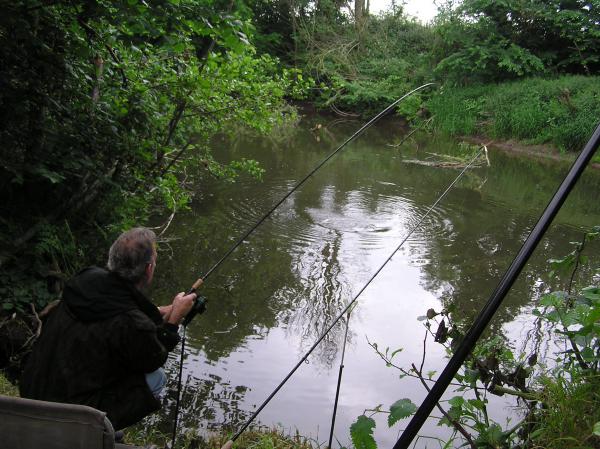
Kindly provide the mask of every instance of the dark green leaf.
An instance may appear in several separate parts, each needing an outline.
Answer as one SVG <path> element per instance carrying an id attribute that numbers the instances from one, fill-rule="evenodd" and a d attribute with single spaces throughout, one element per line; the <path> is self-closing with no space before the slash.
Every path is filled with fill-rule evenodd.
<path id="1" fill-rule="evenodd" d="M 364 415 L 360 415 L 350 428 L 351 438 L 355 449 L 376 449 L 377 446 L 373 437 L 373 430 L 376 424 L 374 420 Z"/>
<path id="2" fill-rule="evenodd" d="M 401 419 L 407 418 L 415 413 L 418 407 L 409 399 L 405 398 L 397 401 L 390 407 L 390 413 L 388 417 L 388 426 L 391 427 L 398 421 Z"/>

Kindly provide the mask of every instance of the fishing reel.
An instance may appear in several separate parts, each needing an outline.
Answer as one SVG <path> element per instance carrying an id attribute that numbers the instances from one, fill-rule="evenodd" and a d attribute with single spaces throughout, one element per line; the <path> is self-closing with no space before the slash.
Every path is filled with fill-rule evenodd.
<path id="1" fill-rule="evenodd" d="M 204 313 L 206 309 L 206 303 L 207 301 L 205 297 L 201 296 L 197 296 L 197 298 L 195 299 L 193 307 L 183 320 L 183 326 L 187 326 L 196 315 Z"/>

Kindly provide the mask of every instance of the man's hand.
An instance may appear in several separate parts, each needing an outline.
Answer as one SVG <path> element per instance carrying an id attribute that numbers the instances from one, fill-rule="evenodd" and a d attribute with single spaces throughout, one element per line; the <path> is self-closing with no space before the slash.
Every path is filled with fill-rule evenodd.
<path id="1" fill-rule="evenodd" d="M 167 306 L 162 306 L 158 307 L 158 309 L 163 318 L 163 321 L 168 322 L 169 319 L 172 311 L 172 304 Z"/>
<path id="2" fill-rule="evenodd" d="M 194 293 L 187 295 L 186 296 L 184 292 L 180 292 L 174 299 L 171 305 L 171 312 L 168 318 L 167 322 L 169 323 L 178 325 L 193 307 L 194 301 L 197 295 Z"/>

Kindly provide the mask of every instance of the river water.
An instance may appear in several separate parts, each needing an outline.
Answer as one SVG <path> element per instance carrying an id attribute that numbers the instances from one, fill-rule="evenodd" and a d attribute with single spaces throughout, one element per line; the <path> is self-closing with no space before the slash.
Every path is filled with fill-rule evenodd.
<path id="1" fill-rule="evenodd" d="M 277 210 L 209 279 L 202 290 L 209 300 L 208 310 L 189 326 L 183 377 L 185 386 L 181 427 L 205 434 L 227 426 L 235 428 L 256 409 L 339 312 L 354 297 L 457 174 L 459 170 L 411 164 L 405 159 L 427 159 L 433 153 L 463 154 L 466 149 L 454 140 L 418 135 L 398 148 L 389 145 L 399 142 L 406 131 L 394 120 L 384 120 L 335 157 Z M 409 239 L 362 295 L 350 319 L 334 444 L 349 445 L 349 427 L 359 414 L 380 404 L 387 408 L 398 399 L 409 398 L 418 405 L 427 393 L 417 379 L 402 378 L 394 367 L 387 367 L 368 342 L 376 343 L 381 350 L 404 348 L 393 360 L 406 369 L 421 362 L 425 329 L 419 318 L 430 308 L 438 310 L 453 304 L 457 318 L 470 322 L 487 299 L 567 170 L 568 164 L 528 159 L 490 150 L 490 165 L 471 169 Z M 324 157 L 362 124 L 326 116 L 309 116 L 293 129 L 281 130 L 268 138 L 242 134 L 215 139 L 213 153 L 222 162 L 241 158 L 256 159 L 266 171 L 263 182 L 243 176 L 233 184 L 207 177 L 197 188 L 198 194 L 191 210 L 177 214 L 161 243 L 153 297 L 163 302 L 187 287 L 211 266 L 267 210 Z M 494 319 L 490 331 L 505 335 L 517 354 L 526 351 L 532 325 L 533 300 L 547 287 L 548 259 L 562 256 L 572 249 L 568 242 L 580 240 L 583 230 L 600 223 L 599 175 L 587 170 Z M 259 416 L 260 423 L 327 443 L 345 328 L 340 322 Z M 164 409 L 150 421 L 168 431 L 172 413 L 178 354 L 174 354 L 166 368 L 171 378 Z M 388 428 L 385 414 L 378 414 L 375 436 L 380 448 L 391 447 L 407 420 Z M 424 371 L 443 369 L 447 359 L 443 348 L 429 340 Z M 502 424 L 515 413 L 509 399 L 489 396 L 492 416 Z M 446 437 L 449 431 L 429 420 L 421 434 L 432 437 Z M 440 447 L 434 440 L 420 439 L 417 447 Z"/>

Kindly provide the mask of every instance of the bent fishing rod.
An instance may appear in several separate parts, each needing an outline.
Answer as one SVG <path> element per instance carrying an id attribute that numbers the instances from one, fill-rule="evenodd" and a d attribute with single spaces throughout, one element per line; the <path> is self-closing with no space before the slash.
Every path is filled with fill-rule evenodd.
<path id="1" fill-rule="evenodd" d="M 267 218 L 298 189 L 323 166 L 332 158 L 337 154 L 348 144 L 356 139 L 381 118 L 391 111 L 398 104 L 415 93 L 428 87 L 435 85 L 435 83 L 426 83 L 410 91 L 392 103 L 366 123 L 327 156 L 312 170 L 299 181 L 278 201 L 252 226 L 241 236 L 205 274 L 196 280 L 189 291 L 186 294 L 196 293 L 201 286 L 208 278 Z M 174 448 L 176 438 L 182 383 L 183 360 L 185 349 L 185 336 L 187 326 L 196 315 L 203 313 L 206 307 L 206 299 L 198 295 L 192 308 L 183 321 L 183 327 L 182 342 L 179 365 L 179 370 L 174 422 L 172 436 L 171 448 Z"/>
<path id="2" fill-rule="evenodd" d="M 324 165 L 347 145 L 364 133 L 367 129 L 388 113 L 397 105 L 405 99 L 417 92 L 428 87 L 435 85 L 435 83 L 427 83 L 410 91 L 392 103 L 366 123 L 327 156 L 298 182 L 278 201 L 252 226 L 243 234 L 203 276 L 196 281 L 187 294 L 194 293 L 223 262 L 227 260 L 230 255 L 285 201 L 311 177 Z M 185 327 L 198 313 L 195 306 L 187 315 L 183 323 Z M 202 305 L 198 305 L 199 310 L 203 310 Z"/>
<path id="3" fill-rule="evenodd" d="M 544 210 L 534 227 L 474 322 L 470 329 L 409 423 L 392 449 L 407 449 L 438 402 L 491 320 L 520 273 L 539 243 L 577 181 L 600 145 L 600 123 L 576 160 Z"/>
<path id="4" fill-rule="evenodd" d="M 421 225 L 429 215 L 445 197 L 466 172 L 486 149 L 486 145 L 482 145 L 473 157 L 469 162 L 436 200 L 409 231 L 396 248 L 373 274 L 360 290 L 344 308 L 333 320 L 327 328 L 273 391 L 261 405 L 256 410 L 252 415 L 241 427 L 234 436 L 223 445 L 221 449 L 231 449 L 234 442 L 247 428 L 264 408 L 287 382 L 320 343 L 328 334 L 345 314 L 349 312 L 358 299 L 362 294 L 412 235 Z M 335 423 L 333 418 L 332 427 Z"/>

